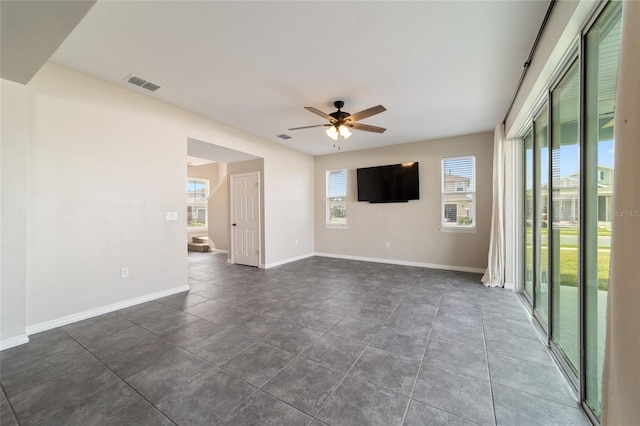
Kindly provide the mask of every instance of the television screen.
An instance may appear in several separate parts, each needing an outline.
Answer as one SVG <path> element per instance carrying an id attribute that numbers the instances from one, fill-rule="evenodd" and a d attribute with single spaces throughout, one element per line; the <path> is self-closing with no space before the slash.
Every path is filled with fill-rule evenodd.
<path id="1" fill-rule="evenodd" d="M 419 199 L 419 183 L 418 162 L 406 163 L 357 169 L 357 179 L 358 201 L 367 201 L 373 203 L 406 202 L 410 200 L 415 200 Z"/>

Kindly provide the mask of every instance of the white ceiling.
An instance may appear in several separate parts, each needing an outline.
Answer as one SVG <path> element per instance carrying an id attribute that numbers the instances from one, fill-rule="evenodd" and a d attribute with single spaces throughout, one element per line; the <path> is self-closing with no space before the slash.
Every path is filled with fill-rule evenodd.
<path id="1" fill-rule="evenodd" d="M 492 130 L 502 120 L 549 2 L 545 1 L 436 1 L 414 2 L 384 1 L 329 2 L 313 1 L 288 2 L 200 1 L 98 1 L 51 58 L 56 62 L 203 115 L 261 137 L 313 155 L 337 152 L 321 127 L 288 132 L 287 128 L 324 123 L 323 119 L 302 108 L 310 105 L 326 112 L 334 111 L 333 100 L 345 100 L 344 110 L 353 113 L 381 103 L 388 110 L 361 122 L 388 128 L 384 134 L 354 131 L 350 140 L 340 142 L 342 152 Z M 124 80 L 132 73 L 163 87 L 154 93 L 131 85 Z M 284 141 L 276 136 L 284 132 L 294 138 Z"/>
<path id="2" fill-rule="evenodd" d="M 1 0 L 0 5 L 0 76 L 4 79 L 27 85 L 30 80 L 50 57 L 95 3 L 95 0 L 85 0 L 81 2 L 43 1 L 15 1 Z"/>

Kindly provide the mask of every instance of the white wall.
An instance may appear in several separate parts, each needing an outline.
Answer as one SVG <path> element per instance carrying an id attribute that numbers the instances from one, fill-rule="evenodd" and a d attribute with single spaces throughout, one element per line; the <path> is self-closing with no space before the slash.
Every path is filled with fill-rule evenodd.
<path id="1" fill-rule="evenodd" d="M 186 285 L 185 185 L 186 167 L 186 135 L 171 119 L 171 110 L 164 105 L 90 77 L 50 64 L 38 73 L 28 86 L 31 96 L 31 125 L 28 239 L 27 261 L 29 266 L 27 312 L 27 324 L 31 326 L 141 296 Z M 178 220 L 165 222 L 163 212 L 178 211 Z M 120 275 L 122 266 L 130 267 L 130 278 L 123 279 Z"/>
<path id="2" fill-rule="evenodd" d="M 265 219 L 267 223 L 264 235 L 267 242 L 265 264 L 266 268 L 276 266 L 287 261 L 311 256 L 314 252 L 314 159 L 310 156 L 308 161 L 300 161 L 294 158 L 283 158 L 279 159 L 275 156 L 264 157 L 265 174 L 264 181 Z M 277 252 L 280 256 L 273 256 Z"/>
<path id="3" fill-rule="evenodd" d="M 313 246 L 312 205 L 313 159 L 309 156 L 136 93 L 49 62 L 27 85 L 30 116 L 27 155 L 27 243 L 26 326 L 32 331 L 84 312 L 186 285 L 186 235 L 184 231 L 186 204 L 184 193 L 186 146 L 189 137 L 264 157 L 265 195 L 265 262 L 279 262 L 309 253 Z M 272 212 L 284 203 L 297 206 L 285 220 Z M 19 192 L 24 182 L 9 181 L 5 190 Z M 178 211 L 178 220 L 167 222 L 163 218 L 166 211 Z M 291 191 L 291 182 L 305 182 L 305 190 Z M 304 246 L 282 243 L 296 238 L 311 244 Z M 122 266 L 130 267 L 130 277 L 123 280 L 120 276 Z M 10 321 L 20 322 L 10 314 Z"/>
<path id="4" fill-rule="evenodd" d="M 229 182 L 226 175 L 219 177 L 222 181 L 209 200 L 208 209 L 208 232 L 209 238 L 214 244 L 214 248 L 221 250 L 229 250 Z M 226 163 L 219 163 L 224 165 L 226 170 Z M 264 222 L 262 226 L 264 229 Z"/>
<path id="5" fill-rule="evenodd" d="M 18 344 L 25 343 L 27 338 L 25 334 L 26 320 L 26 244 L 27 236 L 26 219 L 28 211 L 26 207 L 27 181 L 27 152 L 26 148 L 28 139 L 28 101 L 26 88 L 22 85 L 1 79 L 0 126 L 1 130 L 0 141 L 0 259 L 0 349 Z"/>
<path id="6" fill-rule="evenodd" d="M 316 252 L 347 257 L 378 259 L 395 262 L 456 269 L 482 271 L 486 268 L 490 228 L 493 133 L 483 133 L 388 147 L 316 157 L 315 162 L 315 226 Z M 441 198 L 440 185 L 441 158 L 462 155 L 476 155 L 477 201 L 477 233 L 441 232 L 440 227 Z M 403 203 L 373 204 L 357 201 L 356 168 L 419 161 L 420 185 L 420 199 Z M 325 173 L 327 169 L 348 168 L 347 228 L 325 227 Z M 385 247 L 387 240 L 391 245 L 390 249 Z"/>

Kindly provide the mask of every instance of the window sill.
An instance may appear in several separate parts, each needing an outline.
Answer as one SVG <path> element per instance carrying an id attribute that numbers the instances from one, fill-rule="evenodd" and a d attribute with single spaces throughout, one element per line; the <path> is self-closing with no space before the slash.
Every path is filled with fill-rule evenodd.
<path id="1" fill-rule="evenodd" d="M 326 224 L 325 222 L 325 228 L 340 229 L 346 229 L 349 227 L 346 225 L 338 225 Z"/>
<path id="2" fill-rule="evenodd" d="M 441 232 L 450 233 L 477 233 L 477 228 L 475 227 L 464 227 L 450 226 L 452 227 L 441 226 L 440 229 Z"/>

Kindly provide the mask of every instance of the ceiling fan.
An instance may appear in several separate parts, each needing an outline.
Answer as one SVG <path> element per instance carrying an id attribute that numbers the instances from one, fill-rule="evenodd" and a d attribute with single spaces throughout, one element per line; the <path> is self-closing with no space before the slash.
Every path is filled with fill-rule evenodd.
<path id="1" fill-rule="evenodd" d="M 361 130 L 371 132 L 384 133 L 387 129 L 385 128 L 355 122 L 386 111 L 386 108 L 380 105 L 369 108 L 354 114 L 350 114 L 340 109 L 344 106 L 344 101 L 335 101 L 334 106 L 338 109 L 335 112 L 327 114 L 313 107 L 304 107 L 309 111 L 328 120 L 331 123 L 291 128 L 287 130 L 295 130 L 319 127 L 329 127 L 326 131 L 327 135 L 333 140 L 337 140 L 339 135 L 346 139 L 352 135 L 349 129 Z"/>

